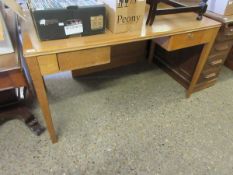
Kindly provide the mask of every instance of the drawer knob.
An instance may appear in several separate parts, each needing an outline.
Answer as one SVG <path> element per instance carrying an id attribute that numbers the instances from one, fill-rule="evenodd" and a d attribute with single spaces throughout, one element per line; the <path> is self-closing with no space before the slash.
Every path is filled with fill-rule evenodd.
<path id="1" fill-rule="evenodd" d="M 222 64 L 223 60 L 221 59 L 213 61 L 209 64 L 213 66 L 217 65 Z"/>
<path id="2" fill-rule="evenodd" d="M 208 75 L 203 76 L 205 77 L 203 78 L 208 79 L 215 77 L 216 77 L 217 74 L 216 73 L 212 73 Z"/>
<path id="3" fill-rule="evenodd" d="M 189 39 L 193 39 L 194 38 L 194 34 L 192 33 L 188 33 L 188 37 Z"/>

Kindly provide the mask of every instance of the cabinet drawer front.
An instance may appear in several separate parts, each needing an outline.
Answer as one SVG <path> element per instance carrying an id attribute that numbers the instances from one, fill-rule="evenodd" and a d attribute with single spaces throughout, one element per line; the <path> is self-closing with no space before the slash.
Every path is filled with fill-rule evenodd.
<path id="1" fill-rule="evenodd" d="M 224 34 L 227 36 L 233 37 L 233 22 L 226 25 L 228 26 L 225 27 Z"/>
<path id="2" fill-rule="evenodd" d="M 224 54 L 220 53 L 217 53 L 219 54 L 214 54 L 210 55 L 208 59 L 204 68 L 204 71 L 208 70 L 212 68 L 217 67 L 221 68 L 221 67 L 223 64 L 227 56 L 227 54 L 223 53 Z"/>
<path id="3" fill-rule="evenodd" d="M 208 63 L 213 64 L 211 63 L 215 64 L 213 62 L 217 61 L 218 60 L 222 60 L 220 61 L 224 62 L 228 55 L 228 51 L 227 53 L 223 52 L 219 52 L 221 53 L 215 53 L 210 55 L 208 59 Z"/>
<path id="4" fill-rule="evenodd" d="M 208 43 L 213 35 L 212 30 L 202 30 L 204 31 L 193 32 L 182 34 L 174 35 L 174 36 L 157 39 L 154 40 L 154 42 L 158 44 L 162 47 L 168 51 L 172 51 L 180 49 L 189 47 L 206 43 Z"/>
<path id="5" fill-rule="evenodd" d="M 231 40 L 232 42 L 233 38 L 233 27 L 232 29 L 226 28 L 222 28 L 217 37 L 217 41 L 221 41 L 219 42 L 226 41 L 230 41 Z"/>
<path id="6" fill-rule="evenodd" d="M 100 48 L 90 49 L 78 51 L 65 53 L 58 54 L 58 60 L 59 66 L 61 71 L 72 70 L 86 68 L 95 66 L 109 63 L 110 61 L 110 52 L 111 48 L 109 47 L 104 47 Z"/>
<path id="7" fill-rule="evenodd" d="M 231 48 L 232 48 L 233 42 L 231 41 L 227 41 L 229 42 L 219 42 L 215 43 L 211 51 L 211 54 L 216 54 L 220 53 L 225 54 L 223 53 L 227 54 L 229 53 Z"/>
<path id="8" fill-rule="evenodd" d="M 217 69 L 214 69 L 203 72 L 202 73 L 198 82 L 199 83 L 205 83 L 209 81 L 212 81 L 216 80 L 219 74 L 219 69 L 215 68 Z"/>

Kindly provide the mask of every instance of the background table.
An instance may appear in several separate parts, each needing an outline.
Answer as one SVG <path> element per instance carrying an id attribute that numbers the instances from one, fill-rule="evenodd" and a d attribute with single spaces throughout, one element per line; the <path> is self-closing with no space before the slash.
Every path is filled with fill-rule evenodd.
<path id="1" fill-rule="evenodd" d="M 11 37 L 11 40 L 14 46 L 13 52 L 8 53 L 0 54 L 0 97 L 1 95 L 0 102 L 0 125 L 10 120 L 14 119 L 18 119 L 24 122 L 36 135 L 40 135 L 44 130 L 44 128 L 40 126 L 39 122 L 37 120 L 31 112 L 31 111 L 25 103 L 26 99 L 28 99 L 29 95 L 29 85 L 24 75 L 24 70 L 22 69 L 17 42 L 18 44 L 16 25 L 16 18 L 14 12 L 8 9 L 1 9 L 4 10 L 4 18 L 6 22 L 6 26 L 5 30 L 8 30 Z M 6 38 L 8 37 L 3 37 Z"/>

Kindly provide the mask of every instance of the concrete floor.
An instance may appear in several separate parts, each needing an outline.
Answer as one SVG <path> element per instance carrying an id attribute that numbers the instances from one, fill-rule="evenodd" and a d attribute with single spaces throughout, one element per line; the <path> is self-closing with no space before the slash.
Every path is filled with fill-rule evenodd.
<path id="1" fill-rule="evenodd" d="M 52 146 L 47 132 L 39 137 L 34 136 L 23 124 L 17 121 L 11 121 L 0 127 L 0 175 L 111 175 L 229 175 L 233 173 L 233 72 L 224 67 L 218 83 L 213 87 L 195 94 L 190 99 L 186 99 L 184 88 L 155 66 L 144 64 L 131 66 L 98 74 L 75 80 L 67 73 L 48 77 L 46 81 L 53 118 L 59 137 L 59 142 Z M 39 108 L 35 107 L 34 113 L 42 120 L 42 116 Z"/>

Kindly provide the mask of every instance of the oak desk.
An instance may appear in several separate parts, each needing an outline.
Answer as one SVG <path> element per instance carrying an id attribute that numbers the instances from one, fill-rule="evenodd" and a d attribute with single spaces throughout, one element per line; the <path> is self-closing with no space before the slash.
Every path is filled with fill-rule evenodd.
<path id="1" fill-rule="evenodd" d="M 43 80 L 43 76 L 69 70 L 74 70 L 109 63 L 110 61 L 111 46 L 127 43 L 165 37 L 169 40 L 163 44 L 168 44 L 171 49 L 178 49 L 201 44 L 205 45 L 202 52 L 193 77 L 187 93 L 188 98 L 191 95 L 200 75 L 214 41 L 217 33 L 220 27 L 220 23 L 204 17 L 202 21 L 197 21 L 196 18 L 197 15 L 193 13 L 187 13 L 185 14 L 181 14 L 161 16 L 157 17 L 156 21 L 153 26 L 145 26 L 145 19 L 142 30 L 139 32 L 134 32 L 118 34 L 114 34 L 107 30 L 105 34 L 83 37 L 75 37 L 67 39 L 52 41 L 45 41 L 41 42 L 37 36 L 30 15 L 28 15 L 28 21 L 21 23 L 23 52 L 25 58 L 33 81 L 38 100 L 42 110 L 52 142 L 55 143 L 58 141 L 53 124 L 46 92 Z"/>

